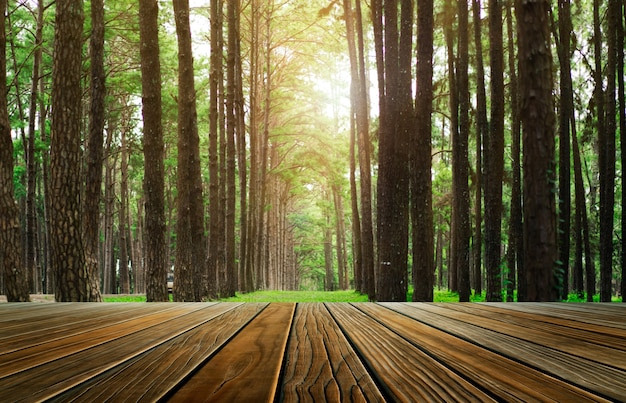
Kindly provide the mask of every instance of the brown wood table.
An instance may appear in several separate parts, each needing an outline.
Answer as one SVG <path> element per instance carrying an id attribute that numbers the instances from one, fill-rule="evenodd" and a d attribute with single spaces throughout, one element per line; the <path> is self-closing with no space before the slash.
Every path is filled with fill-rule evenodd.
<path id="1" fill-rule="evenodd" d="M 569 402 L 594 401 L 626 401 L 626 304 L 508 303 L 82 303 L 21 304 L 5 303 L 0 304 L 0 402 L 59 401 L 97 402 L 104 401 L 218 401 L 229 402 L 314 401 L 321 402 L 540 401 Z"/>

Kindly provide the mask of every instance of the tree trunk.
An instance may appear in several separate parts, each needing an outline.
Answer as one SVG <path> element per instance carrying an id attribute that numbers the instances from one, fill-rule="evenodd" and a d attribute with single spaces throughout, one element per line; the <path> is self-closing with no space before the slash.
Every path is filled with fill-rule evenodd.
<path id="1" fill-rule="evenodd" d="M 453 155 L 456 156 L 453 172 L 454 176 L 455 211 L 457 230 L 457 265 L 458 285 L 460 302 L 469 302 L 470 292 L 470 247 L 471 229 L 469 213 L 470 208 L 468 178 L 469 170 L 468 146 L 469 136 L 469 112 L 470 102 L 468 68 L 469 64 L 468 45 L 468 9 L 467 0 L 458 0 L 458 54 L 457 75 L 459 110 L 459 127 L 457 141 L 453 143 Z"/>
<path id="2" fill-rule="evenodd" d="M 616 36 L 617 36 L 615 48 L 617 52 L 617 98 L 619 101 L 619 125 L 621 153 L 621 165 L 626 167 L 626 100 L 624 96 L 624 25 L 622 25 L 624 10 L 620 5 L 615 10 L 617 13 L 618 9 L 620 15 L 616 16 Z M 620 274 L 622 281 L 620 285 L 620 293 L 622 296 L 622 302 L 626 302 L 626 298 L 624 298 L 624 291 L 626 291 L 626 270 L 624 267 L 624 252 L 626 249 L 626 238 L 623 231 L 626 226 L 626 214 L 622 213 L 621 225 L 622 231 L 621 249 L 622 251 L 622 270 Z M 623 212 L 626 204 L 626 194 L 622 189 L 622 198 L 621 203 Z"/>
<path id="3" fill-rule="evenodd" d="M 221 12 L 222 0 L 211 0 L 211 53 L 210 57 L 211 71 L 209 93 L 209 210 L 209 243 L 208 247 L 209 281 L 212 292 L 216 295 L 219 289 L 215 286 L 221 287 L 221 277 L 218 282 L 218 274 L 221 270 L 220 265 L 220 243 L 223 239 L 223 228 L 220 228 L 220 213 L 221 209 L 219 195 L 220 186 L 219 167 L 219 147 L 218 143 L 219 135 L 219 82 L 222 75 L 222 49 L 220 45 L 220 32 L 222 28 L 221 19 Z"/>
<path id="4" fill-rule="evenodd" d="M 236 66 L 237 44 L 239 32 L 236 26 L 236 20 L 239 9 L 239 1 L 230 0 L 227 7 L 228 27 L 227 84 L 227 108 L 226 117 L 227 121 L 226 142 L 227 190 L 225 231 L 226 237 L 226 266 L 228 281 L 228 286 L 226 290 L 226 296 L 234 296 L 238 288 L 239 279 L 236 258 L 235 220 L 236 208 L 236 156 L 235 141 L 237 122 L 235 103 L 236 95 Z"/>
<path id="5" fill-rule="evenodd" d="M 137 202 L 136 231 L 136 235 L 133 237 L 131 232 L 131 237 L 133 240 L 132 246 L 133 254 L 133 271 L 135 275 L 134 278 L 134 293 L 141 294 L 146 294 L 146 275 L 144 249 L 144 219 L 142 209 L 145 203 L 141 197 Z"/>
<path id="6" fill-rule="evenodd" d="M 217 9 L 217 18 L 211 20 L 218 24 L 218 31 L 217 46 L 219 58 L 219 62 L 215 67 L 214 73 L 217 77 L 218 85 L 218 92 L 219 158 L 219 233 L 218 248 L 217 252 L 218 258 L 218 295 L 228 295 L 229 280 L 228 269 L 226 265 L 226 231 L 227 187 L 226 132 L 225 116 L 226 96 L 224 81 L 224 65 L 223 61 L 224 57 L 223 14 L 224 2 L 220 0 Z"/>
<path id="7" fill-rule="evenodd" d="M 92 295 L 90 299 L 94 301 L 101 301 L 100 283 L 99 241 L 100 207 L 102 196 L 103 136 L 105 121 L 105 97 L 106 93 L 105 82 L 104 59 L 104 0 L 92 0 L 91 5 L 92 34 L 90 39 L 91 73 L 91 84 L 90 93 L 91 97 L 89 131 L 87 154 L 87 168 L 85 183 L 84 212 L 83 231 L 85 254 L 85 261 L 92 284 Z"/>
<path id="8" fill-rule="evenodd" d="M 121 133 L 121 154 L 120 169 L 121 173 L 120 190 L 120 194 L 118 214 L 119 252 L 119 290 L 120 294 L 130 294 L 130 274 L 129 270 L 128 225 L 129 227 L 127 209 L 129 208 L 128 203 L 128 168 L 129 154 L 126 136 L 126 122 L 124 118 L 122 122 Z"/>
<path id="9" fill-rule="evenodd" d="M 340 289 L 344 290 L 348 289 L 347 254 L 345 236 L 345 232 L 344 211 L 343 206 L 342 193 L 339 185 L 333 184 L 332 188 L 333 194 L 335 213 L 336 235 L 336 243 L 338 267 L 338 278 L 339 282 L 338 285 Z"/>
<path id="10" fill-rule="evenodd" d="M 344 0 L 343 4 L 346 26 L 351 78 L 350 93 L 350 116 L 349 121 L 350 129 L 350 153 L 349 158 L 350 180 L 351 209 L 352 225 L 352 239 L 354 278 L 354 289 L 359 292 L 364 292 L 363 275 L 363 266 L 361 232 L 361 221 L 359 212 L 358 193 L 356 181 L 356 149 L 357 121 L 356 116 L 358 104 L 360 97 L 359 66 L 357 58 L 357 50 L 355 38 L 355 32 L 352 5 L 352 0 Z"/>
<path id="11" fill-rule="evenodd" d="M 414 132 L 414 144 L 411 165 L 412 246 L 414 259 L 413 266 L 413 282 L 414 288 L 413 301 L 433 301 L 434 273 L 432 190 L 431 167 L 432 166 L 431 145 L 432 113 L 433 90 L 432 86 L 433 68 L 432 64 L 433 52 L 433 0 L 417 0 L 418 18 L 417 31 L 417 86 L 415 107 L 416 113 L 416 124 Z"/>
<path id="12" fill-rule="evenodd" d="M 523 253 L 523 238 L 521 181 L 521 149 L 520 138 L 521 132 L 519 112 L 519 87 L 516 69 L 516 57 L 514 49 L 513 20 L 511 9 L 513 5 L 512 0 L 507 7 L 507 30 L 509 53 L 509 63 L 511 114 L 511 136 L 512 182 L 509 230 L 509 258 L 507 262 L 509 273 L 509 278 L 507 282 L 507 301 L 513 301 L 515 288 L 519 283 L 517 279 L 524 276 Z M 518 294 L 524 294 L 525 290 L 518 287 Z"/>
<path id="13" fill-rule="evenodd" d="M 196 96 L 194 86 L 194 76 L 188 0 L 173 0 L 178 46 L 179 79 L 178 86 L 178 168 L 177 187 L 178 193 L 177 216 L 177 240 L 174 285 L 174 301 L 199 301 L 203 298 L 210 296 L 208 292 L 206 252 L 206 239 L 204 233 L 203 204 L 196 105 Z"/>
<path id="14" fill-rule="evenodd" d="M 477 105 L 476 116 L 476 181 L 475 185 L 476 189 L 475 205 L 474 248 L 474 288 L 477 295 L 482 295 L 482 225 L 483 165 L 483 145 L 488 143 L 482 140 L 487 138 L 489 129 L 489 123 L 487 119 L 487 112 L 485 86 L 484 79 L 485 75 L 484 68 L 482 44 L 482 22 L 480 18 L 481 12 L 481 5 L 480 0 L 472 0 L 474 37 L 476 68 L 476 99 Z"/>
<path id="15" fill-rule="evenodd" d="M 571 19 L 570 0 L 559 0 L 558 5 L 559 25 L 559 43 L 558 52 L 560 64 L 559 135 L 559 179 L 558 224 L 559 243 L 558 276 L 561 282 L 561 299 L 567 300 L 569 291 L 569 265 L 570 243 L 571 195 L 570 120 L 573 110 L 573 95 L 571 75 L 570 45 L 572 28 Z"/>
<path id="16" fill-rule="evenodd" d="M 615 164 L 616 110 L 616 69 L 617 65 L 616 56 L 616 31 L 620 13 L 618 9 L 620 7 L 619 0 L 609 0 L 607 14 L 608 23 L 607 34 L 607 57 L 606 74 L 601 75 L 602 80 L 607 82 L 607 88 L 604 94 L 605 112 L 605 132 L 599 132 L 599 147 L 600 207 L 600 302 L 610 302 L 612 294 L 613 253 L 614 208 L 615 196 L 614 192 L 615 178 Z"/>
<path id="17" fill-rule="evenodd" d="M 139 0 L 140 28 L 140 49 L 142 81 L 143 147 L 144 152 L 145 168 L 143 187 L 145 200 L 145 231 L 144 242 L 146 277 L 146 298 L 148 302 L 168 301 L 166 250 L 167 245 L 165 235 L 166 228 L 164 194 L 165 185 L 163 128 L 162 123 L 162 98 L 160 54 L 158 35 L 158 4 L 150 0 Z"/>
<path id="18" fill-rule="evenodd" d="M 325 291 L 334 291 L 334 278 L 333 261 L 332 240 L 332 236 L 331 221 L 330 216 L 328 210 L 326 213 L 326 220 L 324 231 L 324 251 L 325 273 Z"/>
<path id="19" fill-rule="evenodd" d="M 271 34 L 271 21 L 272 9 L 265 12 L 265 64 L 264 68 L 265 74 L 265 81 L 263 84 L 263 94 L 264 98 L 262 110 L 262 131 L 259 140 L 259 148 L 257 185 L 259 198 L 257 208 L 257 225 L 255 249 L 257 266 L 256 268 L 257 276 L 257 283 L 260 284 L 262 289 L 267 289 L 268 273 L 269 268 L 267 265 L 269 250 L 266 224 L 267 187 L 268 177 L 267 173 L 270 144 L 269 139 L 269 132 L 271 105 L 272 100 L 271 95 L 273 78 L 272 59 L 272 45 L 270 40 Z"/>
<path id="20" fill-rule="evenodd" d="M 51 265 L 56 274 L 55 300 L 62 302 L 73 301 L 90 301 L 92 293 L 92 282 L 85 264 L 85 258 L 82 238 L 81 177 L 81 101 L 82 97 L 81 82 L 83 19 L 83 2 L 79 0 L 68 0 L 57 4 L 55 23 L 55 36 L 52 98 L 52 124 L 50 178 L 50 224 L 52 229 L 51 236 Z"/>
<path id="21" fill-rule="evenodd" d="M 379 164 L 377 222 L 378 228 L 378 264 L 376 298 L 382 301 L 406 301 L 408 274 L 407 260 L 408 252 L 408 205 L 409 200 L 408 161 L 408 150 L 410 127 L 413 122 L 413 107 L 411 97 L 411 61 L 413 14 L 412 0 L 402 0 L 401 4 L 400 29 L 398 31 L 398 10 L 396 2 L 385 2 L 379 12 L 384 15 L 384 53 L 383 64 L 376 67 L 384 72 L 384 99 L 380 107 L 386 123 L 379 126 Z"/>
<path id="22" fill-rule="evenodd" d="M 546 0 L 530 3 L 519 0 L 516 3 L 516 19 L 525 23 L 518 24 L 520 91 L 520 112 L 523 133 L 524 163 L 523 169 L 524 175 L 524 259 L 526 275 L 527 292 L 524 301 L 554 301 L 558 296 L 555 281 L 554 266 L 557 256 L 556 215 L 553 184 L 555 179 L 554 168 L 554 113 L 552 95 L 552 59 L 550 49 L 549 22 L 550 3 Z"/>
<path id="23" fill-rule="evenodd" d="M 106 141 L 105 154 L 105 182 L 104 199 L 105 203 L 104 210 L 104 247 L 103 253 L 104 257 L 103 278 L 103 294 L 117 293 L 116 284 L 116 277 L 114 253 L 114 225 L 115 203 L 116 196 L 115 191 L 115 168 L 116 164 L 112 150 L 112 142 L 115 130 L 114 126 L 110 124 Z"/>
<path id="24" fill-rule="evenodd" d="M 49 196 L 49 189 L 47 185 L 49 182 L 49 171 L 50 163 L 49 152 L 44 151 L 42 154 L 42 184 L 41 188 L 43 191 L 43 222 L 40 223 L 41 231 L 40 231 L 43 244 L 41 248 L 43 288 L 42 291 L 46 293 L 54 292 L 53 287 L 55 283 L 54 276 L 54 271 L 50 269 L 49 265 L 50 259 L 50 242 L 49 207 L 50 203 Z M 40 114 L 39 125 L 39 130 L 42 142 L 49 141 L 49 131 L 47 123 L 47 118 L 49 110 L 49 106 L 44 103 L 43 97 L 39 98 L 39 110 Z M 43 94 L 48 83 L 43 77 L 39 81 L 39 92 Z"/>
<path id="25" fill-rule="evenodd" d="M 243 75 L 241 53 L 240 17 L 241 13 L 241 5 L 238 1 L 233 30 L 236 34 L 235 65 L 235 115 L 237 120 L 236 125 L 236 140 L 240 198 L 239 202 L 240 220 L 239 263 L 240 277 L 239 275 L 240 284 L 239 289 L 243 291 L 248 291 L 253 285 L 253 280 L 247 277 L 246 271 L 248 256 L 246 247 L 248 242 L 248 174 L 246 144 L 246 128 L 244 112 L 243 79 Z"/>
<path id="26" fill-rule="evenodd" d="M 249 100 L 250 116 L 249 120 L 250 154 L 250 177 L 248 193 L 249 199 L 247 224 L 248 223 L 246 250 L 245 281 L 244 292 L 252 292 L 257 288 L 256 279 L 254 275 L 254 269 L 256 265 L 256 258 L 255 247 L 256 243 L 258 198 L 257 194 L 258 160 L 258 114 L 259 104 L 258 100 L 259 86 L 259 55 L 260 51 L 259 40 L 259 9 L 258 0 L 251 0 L 251 13 L 250 22 L 251 26 L 250 51 L 250 67 Z"/>
<path id="27" fill-rule="evenodd" d="M 22 259 L 20 244 L 20 225 L 18 208 L 13 195 L 13 144 L 7 106 L 6 89 L 6 31 L 4 14 L 8 5 L 5 0 L 0 0 L 0 9 L 3 13 L 0 17 L 0 255 L 2 259 L 0 266 L 2 266 L 6 297 L 9 302 L 30 302 L 29 292 L 28 273 Z"/>
<path id="28" fill-rule="evenodd" d="M 584 277 L 583 260 L 584 248 L 583 225 L 587 225 L 586 221 L 586 200 L 582 174 L 581 159 L 576 130 L 574 115 L 572 109 L 570 117 L 570 121 L 572 126 L 572 143 L 574 176 L 575 198 L 575 216 L 574 225 L 575 253 L 573 271 L 573 291 L 577 294 L 580 299 L 584 298 Z"/>
<path id="29" fill-rule="evenodd" d="M 500 0 L 489 1 L 489 30 L 491 82 L 491 115 L 489 137 L 486 147 L 488 151 L 485 157 L 485 243 L 487 278 L 487 301 L 501 301 L 501 231 L 502 209 L 502 184 L 504 164 L 504 103 L 503 56 L 502 9 L 502 4 Z"/>
<path id="30" fill-rule="evenodd" d="M 27 187 L 26 210 L 26 263 L 29 274 L 33 280 L 30 285 L 32 292 L 41 292 L 42 289 L 40 257 L 38 253 L 37 220 L 36 195 L 37 175 L 37 164 L 35 158 L 35 132 L 37 115 L 37 106 L 39 95 L 39 88 L 42 53 L 44 14 L 45 6 L 42 1 L 37 4 L 37 16 L 35 36 L 35 49 L 33 53 L 33 68 L 29 112 L 27 156 Z"/>
<path id="31" fill-rule="evenodd" d="M 452 145 L 452 149 L 455 150 L 459 139 L 459 93 L 457 84 L 456 69 L 456 61 L 454 53 L 454 45 L 453 22 L 456 17 L 456 12 L 453 1 L 449 0 L 446 4 L 446 26 L 444 30 L 444 34 L 447 52 L 447 60 L 449 91 L 450 129 L 450 137 Z M 457 247 L 459 234 L 458 230 L 456 213 L 458 209 L 456 207 L 456 184 L 453 182 L 453 210 L 451 218 L 451 242 L 449 274 L 449 287 L 451 292 L 458 292 L 458 272 Z M 458 158 L 453 150 L 452 164 L 454 168 L 457 164 L 455 159 Z M 454 178 L 457 179 L 458 174 L 453 173 Z"/>

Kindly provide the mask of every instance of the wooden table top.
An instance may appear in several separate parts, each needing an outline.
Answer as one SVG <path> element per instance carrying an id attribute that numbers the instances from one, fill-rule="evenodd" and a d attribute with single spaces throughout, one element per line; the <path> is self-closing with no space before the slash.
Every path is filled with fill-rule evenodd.
<path id="1" fill-rule="evenodd" d="M 29 401 L 222 401 L 226 402 L 367 401 L 544 401 L 567 402 L 592 401 L 626 401 L 626 304 L 502 303 L 192 303 L 0 303 L 0 402 Z"/>

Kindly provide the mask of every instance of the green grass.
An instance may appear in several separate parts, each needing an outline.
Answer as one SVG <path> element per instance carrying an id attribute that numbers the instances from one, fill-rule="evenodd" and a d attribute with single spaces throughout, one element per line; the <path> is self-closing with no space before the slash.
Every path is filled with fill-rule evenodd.
<path id="1" fill-rule="evenodd" d="M 106 302 L 146 302 L 146 298 L 145 294 L 138 294 L 134 295 L 107 295 L 103 296 L 103 301 Z"/>
<path id="2" fill-rule="evenodd" d="M 237 293 L 235 297 L 221 299 L 222 302 L 368 302 L 368 296 L 352 290 L 345 291 L 259 291 L 247 294 L 241 293 Z M 103 296 L 104 302 L 145 302 L 147 297 L 143 294 L 135 295 L 107 295 Z M 446 290 L 434 290 L 434 302 L 458 302 L 459 298 L 458 293 L 451 292 Z M 470 302 L 485 302 L 485 291 L 480 295 L 471 294 Z M 585 298 L 581 299 L 575 294 L 570 294 L 567 302 L 585 302 Z M 407 301 L 412 301 L 412 290 L 410 290 L 407 296 Z M 621 298 L 613 297 L 612 302 L 621 302 Z M 599 302 L 599 295 L 594 295 L 594 302 Z M 172 300 L 171 294 L 169 299 Z"/>
<path id="3" fill-rule="evenodd" d="M 434 299 L 433 297 L 434 302 L 459 302 L 459 297 L 458 293 L 453 292 L 446 290 L 435 290 L 434 293 Z M 482 295 L 477 295 L 473 294 L 469 297 L 471 302 L 485 302 L 485 294 L 483 291 Z"/>
<path id="4" fill-rule="evenodd" d="M 227 302 L 368 302 L 368 296 L 354 291 L 349 290 L 347 291 L 334 291 L 330 292 L 322 291 L 261 291 L 245 294 L 238 294 L 234 297 L 223 299 L 220 301 Z"/>

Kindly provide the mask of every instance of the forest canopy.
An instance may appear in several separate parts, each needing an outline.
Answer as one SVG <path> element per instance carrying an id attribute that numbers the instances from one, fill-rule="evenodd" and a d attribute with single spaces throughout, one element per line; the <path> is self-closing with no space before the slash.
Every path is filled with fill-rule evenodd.
<path id="1" fill-rule="evenodd" d="M 58 301 L 101 301 L 101 294 L 146 294 L 148 301 L 168 301 L 168 281 L 175 301 L 209 300 L 257 290 L 355 290 L 381 301 L 432 301 L 434 287 L 458 292 L 461 302 L 484 293 L 488 301 L 537 301 L 578 299 L 610 301 L 623 295 L 622 168 L 624 155 L 624 3 L 619 1 L 409 0 L 315 0 L 311 1 L 259 0 L 88 1 L 0 0 L 4 15 L 0 43 L 0 157 L 0 292 L 16 302 L 28 300 L 28 293 L 53 293 Z"/>

